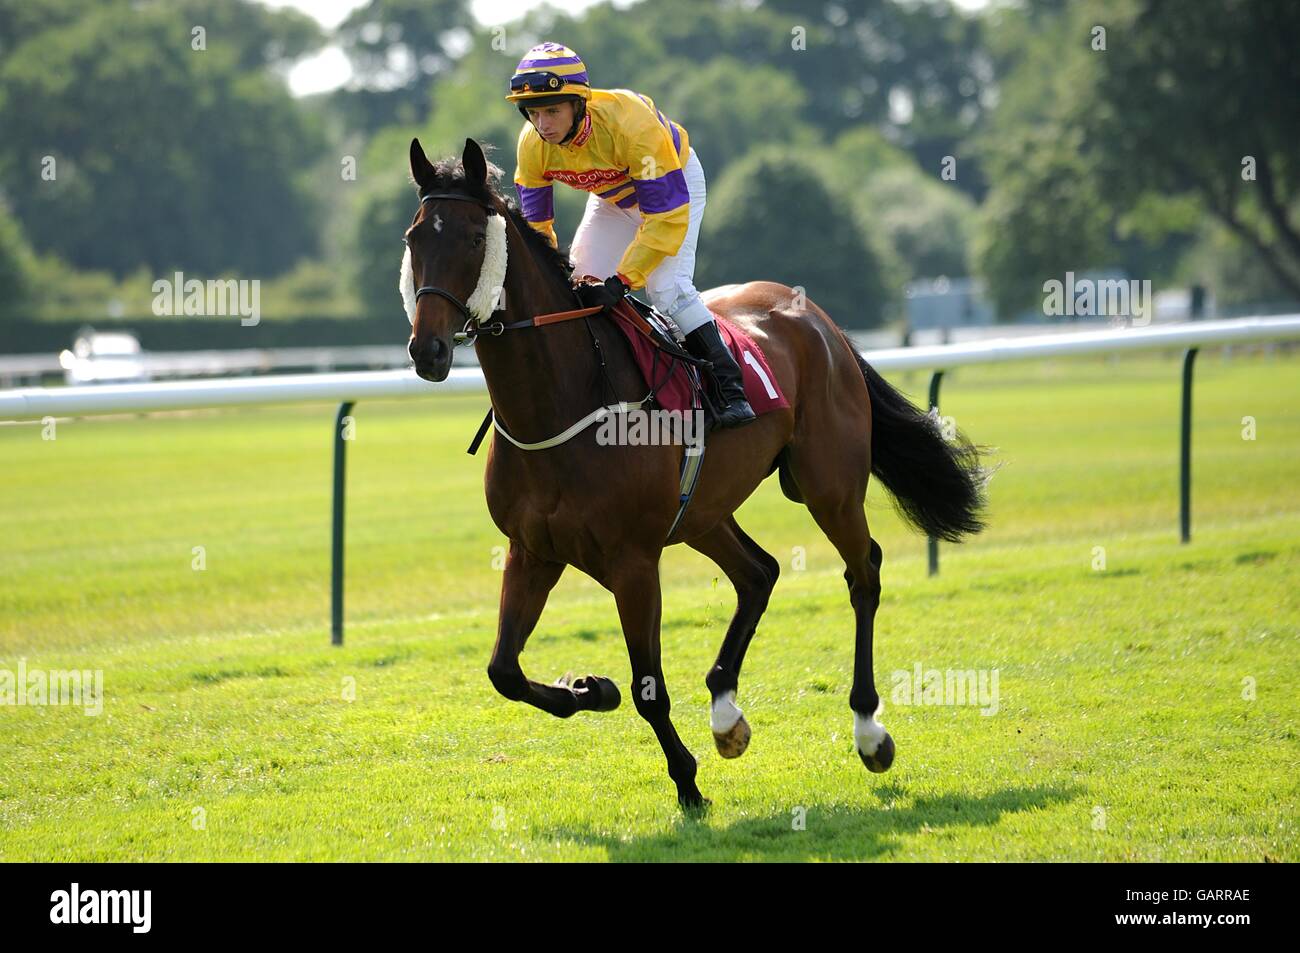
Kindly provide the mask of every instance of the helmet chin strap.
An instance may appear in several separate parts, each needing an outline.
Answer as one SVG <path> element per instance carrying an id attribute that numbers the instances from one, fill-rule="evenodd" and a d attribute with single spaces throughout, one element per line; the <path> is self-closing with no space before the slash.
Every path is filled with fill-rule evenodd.
<path id="1" fill-rule="evenodd" d="M 580 128 L 583 120 L 586 114 L 586 102 L 580 98 L 577 102 L 574 112 L 574 121 L 567 135 L 561 140 L 560 145 L 568 143 L 576 134 Z"/>

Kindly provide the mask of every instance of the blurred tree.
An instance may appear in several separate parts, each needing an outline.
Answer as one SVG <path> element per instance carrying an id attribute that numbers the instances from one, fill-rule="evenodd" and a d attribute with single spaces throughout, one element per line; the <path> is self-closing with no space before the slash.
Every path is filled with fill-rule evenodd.
<path id="1" fill-rule="evenodd" d="M 1079 272 L 1111 262 L 1110 225 L 1113 217 L 1103 197 L 1103 187 L 1094 170 L 1079 152 L 1080 133 L 1046 126 L 1040 129 L 1024 128 L 1014 142 L 1006 142 L 989 167 L 994 185 L 981 208 L 972 250 L 975 272 L 986 280 L 990 296 L 1003 320 L 1043 301 L 1043 283 L 1052 278 L 1063 280 L 1066 270 Z"/>
<path id="2" fill-rule="evenodd" d="M 1256 251 L 1241 241 L 1226 226 L 1214 219 L 1206 219 L 1195 244 L 1186 253 L 1181 263 L 1179 278 L 1187 286 L 1199 285 L 1207 289 L 1214 298 L 1216 311 L 1233 311 L 1250 310 L 1254 313 L 1269 313 L 1277 309 L 1294 310 L 1295 293 L 1280 282 Z"/>
<path id="3" fill-rule="evenodd" d="M 470 13 L 469 0 L 370 0 L 350 14 L 336 32 L 336 37 L 350 61 L 354 75 L 347 88 L 337 91 L 332 97 L 337 108 L 347 116 L 349 128 L 370 132 L 394 123 L 415 124 L 427 118 L 431 83 L 450 74 L 470 43 L 475 22 Z"/>
<path id="4" fill-rule="evenodd" d="M 864 180 L 886 170 L 901 167 L 913 169 L 917 164 L 910 154 L 887 140 L 882 132 L 875 127 L 861 125 L 848 128 L 837 136 L 822 152 L 829 161 L 837 182 L 847 191 L 859 190 Z"/>
<path id="5" fill-rule="evenodd" d="M 288 64 L 292 60 L 314 51 L 325 43 L 325 35 L 318 23 L 304 13 L 291 9 L 273 10 L 259 3 L 242 0 L 169 0 L 168 10 L 188 30 L 201 25 L 213 41 L 237 48 L 240 66 L 249 69 Z M 0 59 L 32 37 L 47 30 L 67 29 L 91 12 L 84 0 L 0 0 Z M 115 11 L 121 16 L 131 16 L 141 4 L 126 0 L 96 0 L 95 12 Z"/>
<path id="6" fill-rule="evenodd" d="M 291 98 L 281 82 L 262 70 L 249 70 L 248 36 L 235 39 L 220 30 L 206 34 L 206 49 L 195 49 L 191 19 L 162 6 L 112 5 L 89 12 L 68 27 L 35 32 L 0 64 L 0 111 L 4 116 L 4 136 L 0 138 L 0 180 L 35 249 L 55 253 L 78 268 L 104 268 L 120 276 L 143 264 L 160 273 L 176 268 L 210 273 L 234 270 L 246 275 L 271 277 L 317 249 L 317 206 L 305 180 L 306 169 L 319 162 L 324 143 L 318 127 Z M 296 15 L 288 34 L 300 37 Z"/>
<path id="7" fill-rule="evenodd" d="M 1083 147 L 1092 153 L 1116 208 L 1135 202 L 1148 193 L 1194 197 L 1255 253 L 1294 297 L 1300 297 L 1300 220 L 1293 205 L 1300 188 L 1300 6 L 1290 0 L 1209 0 L 1177 4 L 1164 0 L 1105 0 L 1090 11 L 1107 32 L 1108 50 L 1093 53 L 1098 76 L 1088 100 L 1076 100 L 1073 116 L 1085 133 Z"/>
<path id="8" fill-rule="evenodd" d="M 943 276 L 956 277 L 969 275 L 968 248 L 974 226 L 975 206 L 972 200 L 956 188 L 911 166 L 887 169 L 868 178 L 860 194 L 864 228 L 879 231 L 905 270 L 905 281 Z"/>
<path id="9" fill-rule="evenodd" d="M 719 177 L 731 162 L 762 144 L 815 147 L 820 137 L 814 127 L 801 118 L 808 97 L 790 73 L 764 65 L 748 65 L 727 54 L 697 66 L 678 59 L 668 59 L 646 77 L 646 93 L 665 114 L 687 127 L 692 148 L 698 147 L 707 176 Z"/>
<path id="10" fill-rule="evenodd" d="M 0 201 L 0 320 L 12 317 L 24 317 L 31 316 L 27 313 L 32 304 L 32 253 L 24 238 L 18 222 L 9 212 L 4 203 Z"/>
<path id="11" fill-rule="evenodd" d="M 186 21 L 187 29 L 202 25 L 206 32 L 209 44 L 229 45 L 238 51 L 236 55 L 239 68 L 246 70 L 258 70 L 264 67 L 287 67 L 300 57 L 316 51 L 326 43 L 326 36 L 318 22 L 306 14 L 291 8 L 273 10 L 257 2 L 222 0 L 170 0 L 169 5 L 174 16 Z"/>
<path id="12" fill-rule="evenodd" d="M 518 57 L 506 55 L 492 48 L 490 34 L 481 30 L 454 72 L 434 85 L 428 119 L 420 136 L 429 155 L 461 154 L 466 136 L 493 147 L 493 159 L 511 176 L 514 171 L 517 139 L 524 120 L 513 104 L 505 100 L 509 80 Z"/>
<path id="13" fill-rule="evenodd" d="M 714 285 L 765 279 L 799 287 L 843 327 L 878 327 L 890 298 L 883 281 L 881 260 L 859 233 L 851 211 L 837 197 L 816 164 L 803 159 L 799 153 L 767 148 L 734 163 L 711 191 L 702 227 L 696 285 L 702 289 Z"/>
<path id="14" fill-rule="evenodd" d="M 395 338 L 403 336 L 409 330 L 399 322 L 405 315 L 398 287 L 399 274 L 404 250 L 401 239 L 417 210 L 417 197 L 406 168 L 403 164 L 376 178 L 365 191 L 359 203 L 355 232 L 355 244 L 351 253 L 352 281 L 364 315 L 371 317 L 392 317 Z"/>
<path id="15" fill-rule="evenodd" d="M 27 0 L 0 0 L 0 62 L 28 39 L 48 29 L 67 28 L 84 14 L 86 5 L 83 0 L 46 0 L 40 4 Z M 125 8 L 129 0 L 103 0 L 102 6 L 107 7 L 114 4 L 120 8 Z"/>
<path id="16" fill-rule="evenodd" d="M 859 123 L 870 123 L 885 130 L 913 154 L 923 169 L 937 169 L 944 156 L 960 156 L 959 143 L 978 127 L 992 99 L 993 63 L 986 51 L 981 20 L 958 11 L 948 0 L 920 3 L 871 0 L 809 4 L 800 0 L 762 0 L 761 9 L 783 23 L 783 47 L 773 64 L 791 70 L 811 96 L 805 118 L 832 136 Z M 983 178 L 975 158 L 971 156 L 956 185 L 979 199 L 983 191 Z M 794 48 L 796 29 L 802 30 L 803 49 Z"/>
<path id="17" fill-rule="evenodd" d="M 1173 5 L 1159 0 L 1102 0 L 1068 7 L 1039 0 L 1022 9 L 1002 8 L 992 14 L 987 35 L 997 37 L 993 57 L 1007 70 L 996 111 L 974 141 L 993 185 L 981 212 L 975 262 L 1005 314 L 1042 299 L 1041 282 L 1069 270 L 1119 266 L 1135 277 L 1174 281 L 1180 256 L 1193 244 L 1207 213 L 1217 216 L 1272 272 L 1278 285 L 1300 298 L 1300 252 L 1295 201 L 1300 171 L 1293 143 L 1300 140 L 1300 78 L 1292 52 L 1300 43 L 1300 7 L 1271 0 Z M 1243 176 L 1251 165 L 1256 178 Z"/>
<path id="18" fill-rule="evenodd" d="M 670 97 L 673 89 L 722 53 L 751 66 L 764 64 L 787 46 L 789 34 L 783 20 L 751 4 L 743 8 L 730 0 L 655 0 L 617 8 L 609 3 L 600 3 L 572 16 L 544 5 L 505 30 L 512 50 L 520 53 L 541 40 L 552 40 L 569 46 L 583 58 L 594 86 L 601 88 L 632 88 L 657 101 Z M 662 65 L 671 60 L 680 67 L 676 73 L 664 74 Z M 762 87 L 755 84 L 751 94 L 762 97 Z"/>
<path id="19" fill-rule="evenodd" d="M 997 107 L 970 145 L 980 156 L 991 186 L 978 213 L 971 252 L 974 271 L 986 281 L 987 292 L 1002 320 L 1043 302 L 1043 283 L 1050 279 L 1063 280 L 1066 270 L 1079 272 L 1122 264 L 1115 234 L 1117 215 L 1107 200 L 1107 188 L 1091 155 L 1082 152 L 1083 134 L 1071 117 L 1076 101 L 1086 101 L 1095 79 L 1096 60 L 1088 44 L 1092 12 L 1079 5 L 1072 10 L 1039 1 L 1024 8 L 1003 8 L 992 13 L 987 35 L 998 38 L 994 52 L 1005 74 L 999 87 Z"/>
<path id="20" fill-rule="evenodd" d="M 916 278 L 968 274 L 968 248 L 975 216 L 975 204 L 953 185 L 921 170 L 912 155 L 889 143 L 878 129 L 865 126 L 846 130 L 829 146 L 810 156 L 857 219 L 859 230 L 881 260 L 884 280 L 892 295 L 901 297 L 906 283 Z"/>

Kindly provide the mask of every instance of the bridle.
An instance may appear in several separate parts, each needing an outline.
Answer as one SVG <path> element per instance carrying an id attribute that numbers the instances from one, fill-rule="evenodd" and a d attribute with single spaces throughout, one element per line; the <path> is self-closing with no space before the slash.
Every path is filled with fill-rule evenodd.
<path id="1" fill-rule="evenodd" d="M 469 343 L 481 335 L 501 336 L 505 331 L 537 327 L 561 321 L 591 316 L 604 310 L 601 306 L 574 309 L 538 315 L 528 319 L 507 323 L 497 319 L 483 324 L 466 303 L 444 288 L 430 285 L 416 289 L 413 300 L 417 303 L 425 294 L 433 294 L 443 298 L 453 305 L 466 320 L 462 330 L 453 334 L 454 345 Z M 434 192 L 420 195 L 421 207 L 427 201 L 438 199 L 447 199 L 470 202 L 484 207 L 490 216 L 503 214 L 490 201 L 457 192 Z M 494 306 L 493 314 L 502 312 L 506 308 Z"/>
<path id="2" fill-rule="evenodd" d="M 466 320 L 465 328 L 455 336 L 457 344 L 464 343 L 478 334 L 488 332 L 494 335 L 500 335 L 507 327 L 500 321 L 493 322 L 486 328 L 479 325 L 477 317 L 469 310 L 468 305 L 446 289 L 431 285 L 421 287 L 416 290 L 414 299 L 417 304 L 420 298 L 427 294 L 439 295 L 453 305 Z M 484 207 L 489 215 L 501 215 L 500 211 L 489 202 L 483 199 L 461 193 L 448 191 L 427 193 L 420 195 L 421 208 L 426 202 L 437 199 L 446 199 L 470 202 Z"/>

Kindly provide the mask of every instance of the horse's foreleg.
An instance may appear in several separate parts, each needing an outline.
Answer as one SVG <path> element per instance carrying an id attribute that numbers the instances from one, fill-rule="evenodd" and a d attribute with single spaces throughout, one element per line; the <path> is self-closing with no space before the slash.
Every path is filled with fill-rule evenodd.
<path id="1" fill-rule="evenodd" d="M 606 583 L 614 594 L 631 662 L 633 699 L 639 713 L 652 727 L 665 755 L 670 776 L 677 787 L 679 804 L 688 809 L 697 809 L 708 805 L 695 783 L 697 767 L 695 759 L 681 741 L 670 719 L 670 700 L 663 676 L 660 645 L 661 595 L 657 561 L 623 565 L 620 572 Z"/>
<path id="2" fill-rule="evenodd" d="M 594 676 L 552 685 L 546 685 L 526 679 L 518 660 L 542 613 L 548 596 L 564 570 L 564 564 L 540 560 L 512 541 L 507 559 L 502 586 L 497 639 L 488 668 L 489 677 L 499 693 L 511 700 L 523 701 L 559 717 L 567 717 L 581 710 L 606 711 L 618 707 L 620 694 L 612 680 Z"/>
<path id="3" fill-rule="evenodd" d="M 737 591 L 737 608 L 729 625 L 717 658 L 705 679 L 711 695 L 710 721 L 717 748 L 723 758 L 738 758 L 747 748 L 751 734 L 750 728 L 735 700 L 740 670 L 748 647 L 779 575 L 779 563 L 743 532 L 732 517 L 703 536 L 689 541 L 688 545 L 712 559 L 725 573 Z"/>

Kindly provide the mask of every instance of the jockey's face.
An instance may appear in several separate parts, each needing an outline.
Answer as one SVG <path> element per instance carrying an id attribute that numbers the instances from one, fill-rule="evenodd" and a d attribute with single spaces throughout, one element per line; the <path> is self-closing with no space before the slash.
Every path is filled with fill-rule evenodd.
<path id="1" fill-rule="evenodd" d="M 551 143 L 559 143 L 571 128 L 574 120 L 575 104 L 570 101 L 539 108 L 526 108 L 528 117 L 544 140 Z"/>

